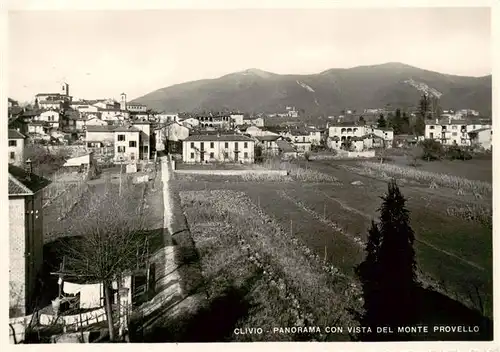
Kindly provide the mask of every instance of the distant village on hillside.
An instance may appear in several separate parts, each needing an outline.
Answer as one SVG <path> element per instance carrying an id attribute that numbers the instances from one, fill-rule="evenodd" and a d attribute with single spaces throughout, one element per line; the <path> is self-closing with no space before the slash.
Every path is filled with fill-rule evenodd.
<path id="1" fill-rule="evenodd" d="M 389 148 L 406 143 L 413 143 L 422 138 L 434 139 L 446 145 L 470 146 L 476 143 L 487 149 L 491 147 L 491 121 L 479 118 L 479 112 L 470 109 L 452 110 L 442 110 L 439 116 L 426 118 L 424 130 L 407 129 L 404 133 L 395 132 L 390 123 L 376 123 L 382 115 L 388 122 L 396 111 L 385 108 L 367 108 L 361 113 L 348 109 L 342 110 L 338 116 L 330 116 L 322 123 L 310 124 L 300 121 L 299 113 L 295 107 L 287 107 L 285 112 L 254 116 L 239 112 L 227 113 L 209 112 L 197 114 L 188 112 L 174 113 L 156 112 L 141 104 L 127 102 L 127 94 L 121 93 L 119 102 L 109 99 L 81 100 L 73 101 L 69 84 L 63 83 L 59 93 L 36 93 L 33 106 L 20 107 L 16 101 L 9 98 L 9 130 L 17 132 L 10 134 L 37 143 L 55 146 L 81 146 L 77 150 L 91 153 L 100 162 L 130 162 L 136 160 L 147 160 L 168 149 L 181 155 L 184 162 L 209 162 L 232 161 L 248 163 L 254 162 L 254 151 L 249 149 L 240 154 L 237 148 L 223 152 L 228 147 L 200 150 L 192 139 L 200 140 L 201 136 L 212 145 L 220 140 L 220 134 L 224 134 L 224 146 L 245 137 L 263 153 L 280 154 L 287 150 L 287 156 L 309 152 L 322 146 L 335 151 L 364 151 L 382 147 Z M 9 136 L 9 160 L 18 164 L 23 162 L 20 148 L 14 148 Z M 417 110 L 405 112 L 409 119 L 415 119 Z"/>

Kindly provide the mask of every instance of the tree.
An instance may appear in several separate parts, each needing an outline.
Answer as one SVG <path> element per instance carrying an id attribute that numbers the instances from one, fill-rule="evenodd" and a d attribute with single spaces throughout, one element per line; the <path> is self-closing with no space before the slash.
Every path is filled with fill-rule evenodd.
<path id="1" fill-rule="evenodd" d="M 431 100 L 428 95 L 425 92 L 421 97 L 419 101 L 418 110 L 418 117 L 421 117 L 423 121 L 424 120 L 431 117 L 429 113 L 431 109 Z"/>
<path id="2" fill-rule="evenodd" d="M 402 133 L 403 119 L 402 121 L 401 111 L 400 109 L 396 109 L 395 115 L 390 118 L 389 121 L 389 126 L 393 128 L 394 132 L 395 135 L 400 134 Z"/>
<path id="3" fill-rule="evenodd" d="M 387 127 L 387 124 L 383 114 L 380 114 L 380 116 L 378 120 L 377 119 L 377 124 L 378 128 L 383 128 Z"/>
<path id="4" fill-rule="evenodd" d="M 147 258 L 149 243 L 146 235 L 145 216 L 141 199 L 131 188 L 127 189 L 121 195 L 109 184 L 105 192 L 93 194 L 88 203 L 90 205 L 84 216 L 77 219 L 71 229 L 71 234 L 78 240 L 63 248 L 63 254 L 67 257 L 65 271 L 76 277 L 84 278 L 86 282 L 103 283 L 105 295 L 105 308 L 111 341 L 115 339 L 113 312 L 111 301 L 111 288 L 113 281 L 119 282 L 123 275 L 131 272 L 134 268 L 143 266 Z"/>
<path id="5" fill-rule="evenodd" d="M 365 299 L 365 312 L 362 318 L 363 324 L 371 326 L 374 333 L 376 326 L 385 326 L 392 327 L 394 335 L 381 335 L 371 334 L 361 337 L 367 340 L 398 340 L 403 337 L 397 330 L 397 326 L 407 326 L 416 324 L 418 319 L 418 303 L 417 290 L 419 286 L 416 275 L 417 264 L 416 266 L 414 246 L 415 236 L 410 224 L 409 212 L 405 207 L 406 200 L 401 193 L 395 179 L 388 183 L 388 191 L 382 198 L 383 202 L 380 208 L 380 221 L 378 225 L 372 222 L 366 247 L 367 254 L 364 262 L 356 267 L 356 272 L 363 285 L 363 292 Z"/>
<path id="6" fill-rule="evenodd" d="M 426 139 L 420 143 L 420 145 L 422 149 L 422 159 L 428 161 L 438 160 L 442 158 L 444 154 L 444 152 L 442 144 L 435 140 L 430 139 Z"/>
<path id="7" fill-rule="evenodd" d="M 401 132 L 404 133 L 410 133 L 410 119 L 407 113 L 405 112 L 403 112 L 402 117 Z"/>
<path id="8" fill-rule="evenodd" d="M 33 168 L 33 171 L 38 174 L 45 177 L 50 177 L 63 166 L 70 157 L 71 153 L 67 148 L 56 148 L 50 149 L 49 147 L 45 147 L 38 144 L 33 144 L 31 143 L 26 145 L 24 153 L 25 157 L 25 160 L 30 160 Z"/>

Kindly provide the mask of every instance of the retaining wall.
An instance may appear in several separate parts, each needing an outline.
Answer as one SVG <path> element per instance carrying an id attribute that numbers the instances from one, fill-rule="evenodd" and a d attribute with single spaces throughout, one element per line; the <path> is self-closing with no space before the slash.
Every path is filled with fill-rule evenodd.
<path id="1" fill-rule="evenodd" d="M 270 175 L 287 176 L 287 170 L 261 170 L 257 169 L 255 170 L 175 170 L 175 174 L 186 174 L 209 175 L 233 176 L 239 176 L 252 174 L 261 175 Z"/>

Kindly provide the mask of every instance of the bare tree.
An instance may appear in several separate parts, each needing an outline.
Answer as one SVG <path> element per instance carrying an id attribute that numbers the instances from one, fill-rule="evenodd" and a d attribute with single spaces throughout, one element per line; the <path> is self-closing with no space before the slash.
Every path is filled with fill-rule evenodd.
<path id="1" fill-rule="evenodd" d="M 135 194 L 130 186 L 119 196 L 113 185 L 108 185 L 106 191 L 99 194 L 94 194 L 89 201 L 89 208 L 86 214 L 72 226 L 72 236 L 78 236 L 79 241 L 65 248 L 64 253 L 66 257 L 66 271 L 77 277 L 83 278 L 88 282 L 98 282 L 103 284 L 105 296 L 105 309 L 109 328 L 110 340 L 114 341 L 115 335 L 113 317 L 113 311 L 111 303 L 111 286 L 114 280 L 120 281 L 121 277 L 135 268 L 146 264 L 148 243 L 146 233 L 146 223 L 142 200 L 142 195 Z"/>

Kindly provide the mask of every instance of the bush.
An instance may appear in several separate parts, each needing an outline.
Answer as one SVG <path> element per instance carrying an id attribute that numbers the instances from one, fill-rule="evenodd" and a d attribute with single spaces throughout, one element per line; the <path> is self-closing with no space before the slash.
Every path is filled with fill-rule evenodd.
<path id="1" fill-rule="evenodd" d="M 472 155 L 467 148 L 462 148 L 458 146 L 450 146 L 446 151 L 446 157 L 450 160 L 468 160 L 472 159 Z"/>
<path id="2" fill-rule="evenodd" d="M 443 158 L 444 154 L 444 150 L 442 145 L 438 141 L 430 139 L 426 139 L 420 143 L 420 147 L 422 148 L 422 154 L 421 158 L 428 161 L 439 160 Z"/>

